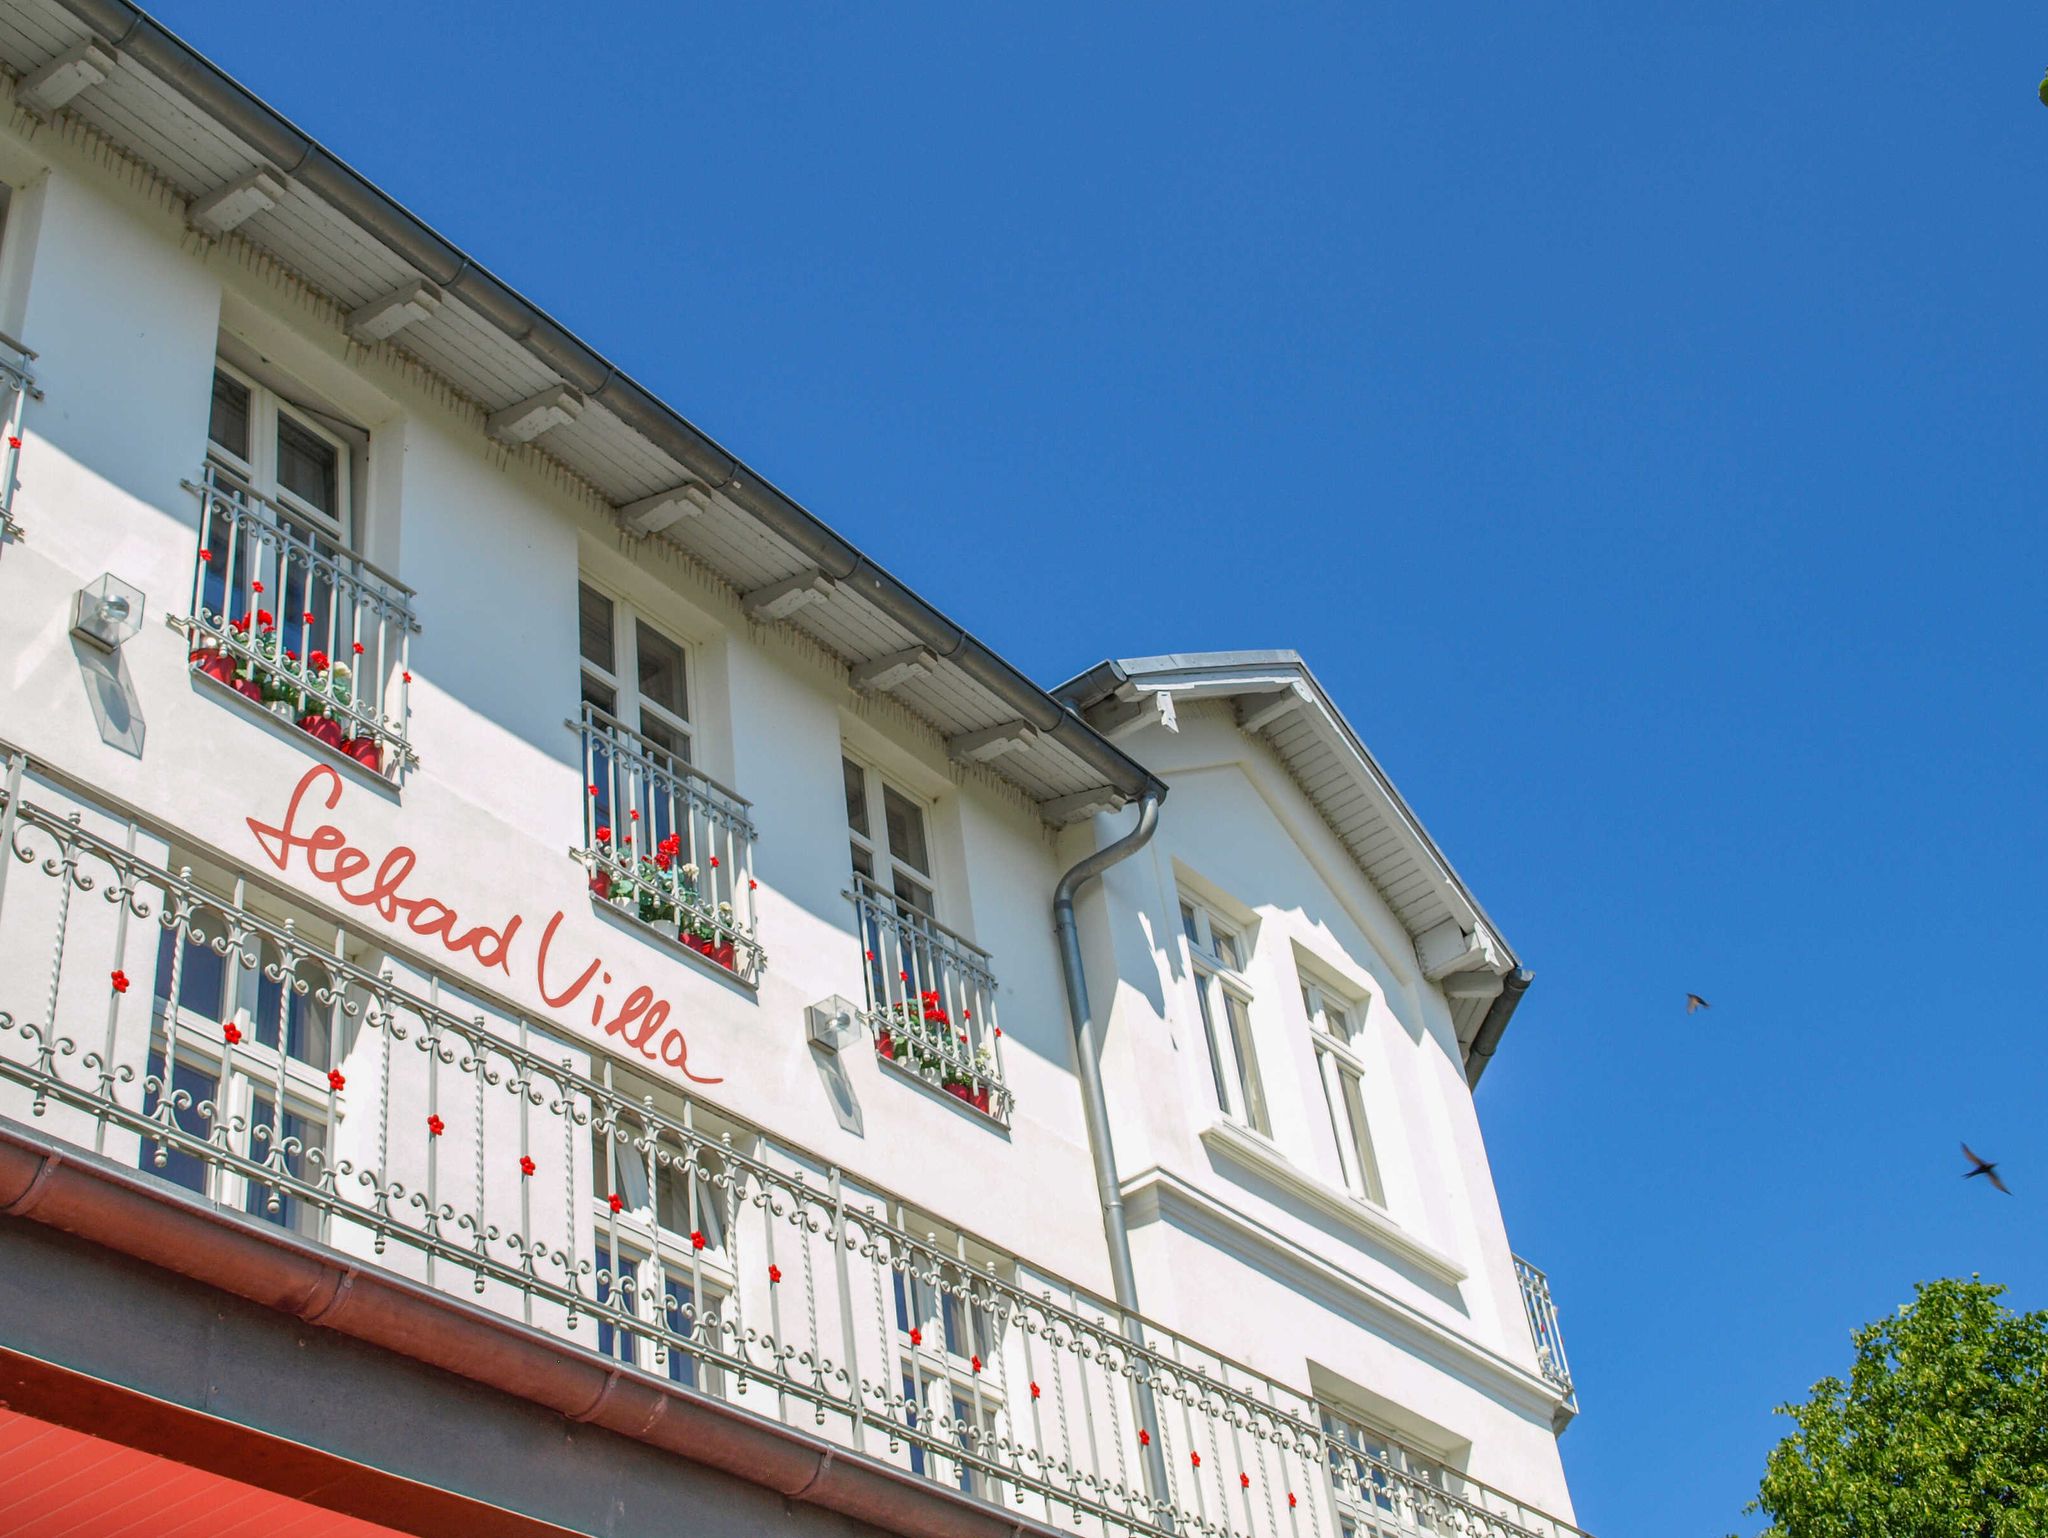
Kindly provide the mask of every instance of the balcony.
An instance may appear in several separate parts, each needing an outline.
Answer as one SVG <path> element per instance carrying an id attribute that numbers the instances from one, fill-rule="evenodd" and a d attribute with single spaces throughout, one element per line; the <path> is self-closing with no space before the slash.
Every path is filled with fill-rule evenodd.
<path id="1" fill-rule="evenodd" d="M 5 451 L 0 453 L 0 543 L 20 536 L 23 531 L 12 517 L 13 503 L 22 444 L 22 425 L 25 402 L 31 398 L 40 399 L 42 394 L 34 381 L 31 366 L 37 355 L 5 333 L 0 333 L 0 413 L 5 419 Z"/>
<path id="2" fill-rule="evenodd" d="M 752 985 L 765 967 L 765 954 L 757 939 L 756 885 L 750 857 L 756 836 L 746 801 L 677 755 L 586 701 L 579 719 L 569 724 L 578 734 L 584 782 L 582 846 L 576 853 L 589 871 L 591 894 Z"/>
<path id="3" fill-rule="evenodd" d="M 1341 1532 L 1339 1513 L 1411 1514 L 1424 1531 L 1494 1538 L 1572 1538 L 1576 1530 L 1387 1444 L 1361 1442 L 1303 1391 L 1226 1359 L 775 1135 L 739 1125 L 680 1089 L 570 1043 L 463 976 L 282 891 L 16 754 L 0 753 L 0 1023 L 0 1120 L 136 1169 L 163 1181 L 166 1200 L 200 1200 L 292 1232 L 369 1274 L 485 1309 L 532 1337 L 577 1343 L 671 1395 L 697 1396 L 983 1502 L 1023 1528 L 1111 1535 L 1289 1538 Z"/>
<path id="4" fill-rule="evenodd" d="M 864 946 L 865 1020 L 874 1033 L 878 1055 L 899 1070 L 954 1097 L 998 1121 L 1007 1123 L 1014 1101 L 1001 1072 L 1001 1031 L 993 1006 L 996 984 L 987 954 L 916 907 L 856 871 L 851 893 Z"/>
<path id="5" fill-rule="evenodd" d="M 1566 1356 L 1557 1311 L 1545 1273 L 1517 1255 L 1514 1264 L 1542 1375 L 1564 1396 L 1563 1414 L 1567 1419 L 1578 1411 L 1573 1381 Z"/>
<path id="6" fill-rule="evenodd" d="M 407 740 L 410 636 L 418 630 L 409 589 L 340 544 L 293 508 L 251 489 L 218 465 L 208 464 L 201 484 L 186 483 L 201 499 L 201 520 L 188 629 L 194 674 L 298 726 L 324 747 L 383 777 L 396 777 L 418 762 Z"/>

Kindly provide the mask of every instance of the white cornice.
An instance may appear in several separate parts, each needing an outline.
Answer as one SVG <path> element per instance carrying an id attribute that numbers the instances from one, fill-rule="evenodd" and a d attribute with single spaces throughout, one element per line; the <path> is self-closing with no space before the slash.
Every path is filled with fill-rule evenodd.
<path id="1" fill-rule="evenodd" d="M 1369 1317 L 1394 1345 L 1466 1381 L 1494 1385 L 1502 1402 L 1548 1421 L 1562 1401 L 1555 1389 L 1537 1374 L 1336 1265 L 1172 1173 L 1154 1166 L 1127 1180 L 1120 1188 L 1132 1227 L 1164 1219 L 1177 1222 L 1204 1239 L 1270 1266 L 1283 1282 L 1337 1310 Z"/>
<path id="2" fill-rule="evenodd" d="M 1406 1231 L 1385 1211 L 1328 1185 L 1289 1160 L 1277 1147 L 1233 1122 L 1221 1119 L 1202 1131 L 1201 1139 L 1211 1151 L 1266 1178 L 1345 1225 L 1361 1237 L 1390 1250 L 1449 1285 L 1457 1286 L 1470 1275 L 1455 1259 Z"/>

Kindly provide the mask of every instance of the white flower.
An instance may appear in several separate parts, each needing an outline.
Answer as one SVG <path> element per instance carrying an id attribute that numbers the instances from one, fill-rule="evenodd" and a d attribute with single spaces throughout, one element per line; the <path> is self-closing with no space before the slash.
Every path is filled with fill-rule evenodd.
<path id="1" fill-rule="evenodd" d="M 680 873 L 687 879 L 694 882 L 698 875 L 698 866 L 693 862 L 686 862 L 679 867 Z"/>

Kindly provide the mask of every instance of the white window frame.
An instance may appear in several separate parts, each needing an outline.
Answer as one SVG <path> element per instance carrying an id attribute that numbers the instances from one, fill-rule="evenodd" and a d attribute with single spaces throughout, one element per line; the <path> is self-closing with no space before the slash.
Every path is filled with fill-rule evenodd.
<path id="1" fill-rule="evenodd" d="M 216 1110 L 210 1129 L 216 1131 L 224 1120 L 241 1124 L 232 1151 L 259 1163 L 271 1149 L 253 1143 L 255 1104 L 260 1097 L 319 1130 L 322 1160 L 333 1159 L 335 1130 L 328 1073 L 334 1062 L 342 1013 L 338 1001 L 329 1006 L 327 1063 L 316 1064 L 289 1054 L 289 1010 L 295 995 L 286 983 L 279 982 L 278 1045 L 261 1043 L 257 1017 L 263 977 L 261 968 L 244 965 L 233 947 L 221 961 L 227 970 L 220 1019 L 181 1004 L 177 998 L 155 999 L 150 1052 L 163 1060 L 169 1078 L 189 1069 L 213 1081 Z M 224 1208 L 245 1212 L 250 1196 L 267 1199 L 268 1187 L 220 1164 L 207 1163 L 204 1195 Z M 325 1236 L 326 1209 L 301 1201 L 304 1221 L 293 1230 L 316 1239 Z M 206 941 L 191 941 L 182 925 L 163 934 L 158 944 L 206 946 Z M 143 1169 L 151 1169 L 155 1146 L 147 1133 L 141 1136 Z M 231 1044 L 225 1040 L 224 1025 L 234 1023 L 241 1039 Z M 175 1029 L 177 1044 L 175 1066 L 169 1060 L 169 1036 Z M 161 1094 L 175 1094 L 176 1083 L 165 1083 Z M 303 958 L 328 965 L 316 952 Z M 176 972 L 183 991 L 183 963 Z M 267 1212 L 250 1214 L 273 1222 Z M 196 1106 L 179 1115 L 195 1116 Z"/>
<path id="2" fill-rule="evenodd" d="M 1332 1478 L 1342 1533 L 1356 1534 L 1356 1538 L 1405 1538 L 1414 1534 L 1434 1534 L 1441 1531 L 1433 1512 L 1416 1512 L 1414 1499 L 1396 1480 L 1368 1470 L 1362 1482 Z M 1394 1437 L 1349 1411 L 1324 1403 L 1319 1409 L 1324 1434 L 1366 1459 L 1437 1493 L 1454 1496 L 1458 1491 L 1451 1469 L 1419 1454 Z M 1370 1494 L 1360 1483 L 1373 1487 Z"/>
<path id="3" fill-rule="evenodd" d="M 842 743 L 842 779 L 848 767 L 861 773 L 864 808 L 868 826 L 866 833 L 853 824 L 850 809 L 846 820 L 851 868 L 864 875 L 881 891 L 927 918 L 939 920 L 940 887 L 931 803 Z M 893 791 L 918 817 L 930 871 L 922 870 L 890 849 L 887 831 L 887 795 Z M 923 905 L 901 894 L 898 883 L 899 868 L 904 879 L 927 893 Z M 866 854 L 872 869 L 861 873 L 856 851 Z"/>
<path id="4" fill-rule="evenodd" d="M 578 609 L 578 650 L 581 680 L 593 681 L 611 694 L 613 705 L 604 712 L 661 751 L 674 751 L 680 763 L 694 765 L 698 734 L 689 714 L 698 695 L 695 649 L 686 639 L 648 616 L 644 611 L 586 574 L 579 574 Z M 639 673 L 640 631 L 643 626 L 678 649 L 683 661 L 683 714 L 642 694 Z M 608 668 L 583 655 L 581 640 L 581 607 L 584 588 L 611 604 L 613 657 Z M 681 742 L 680 750 L 669 749 L 654 742 L 646 727 L 649 721 Z"/>
<path id="5" fill-rule="evenodd" d="M 1212 1087 L 1224 1116 L 1265 1138 L 1272 1138 L 1272 1121 L 1258 1061 L 1253 1021 L 1254 993 L 1243 972 L 1250 955 L 1250 929 L 1216 912 L 1209 904 L 1183 890 L 1178 895 L 1180 923 L 1208 1055 Z"/>
<path id="6" fill-rule="evenodd" d="M 1299 977 L 1318 1077 L 1337 1150 L 1344 1187 L 1354 1196 L 1384 1211 L 1388 1205 L 1364 1097 L 1368 1068 L 1356 1046 L 1368 1016 L 1369 1000 L 1348 999 L 1304 971 Z"/>
<path id="7" fill-rule="evenodd" d="M 997 1308 L 927 1282 L 903 1269 L 895 1269 L 891 1304 L 898 1369 L 895 1386 L 914 1407 L 921 1427 L 929 1415 L 960 1421 L 958 1409 L 964 1405 L 970 1419 L 979 1414 L 982 1432 L 993 1437 L 1006 1403 L 998 1385 L 1002 1375 L 994 1357 L 1005 1345 Z M 912 1443 L 912 1471 L 988 1499 L 1002 1499 L 1002 1482 L 950 1456 Z M 982 1274 L 989 1256 L 972 1257 L 958 1236 L 939 1236 L 939 1243 L 951 1245 L 960 1253 L 950 1262 L 964 1281 Z M 944 1312 L 948 1299 L 954 1304 L 968 1351 L 954 1351 L 945 1331 Z M 910 1214 L 899 1206 L 893 1216 L 900 1229 L 935 1231 L 930 1221 Z M 978 1374 L 972 1364 L 978 1348 L 987 1351 Z M 944 1409 L 934 1410 L 934 1391 L 944 1391 Z M 920 1340 L 913 1344 L 908 1333 L 915 1326 Z M 994 1443 L 984 1440 L 982 1457 Z"/>
<path id="8" fill-rule="evenodd" d="M 244 370 L 217 356 L 214 370 L 248 390 L 250 453 L 247 458 L 211 437 L 212 382 L 209 378 L 208 456 L 263 497 L 271 500 L 343 550 L 355 553 L 352 479 L 353 461 L 351 443 L 312 418 L 313 414 Z M 278 472 L 278 434 L 280 416 L 334 448 L 336 456 L 336 510 L 328 513 L 282 486 Z"/>

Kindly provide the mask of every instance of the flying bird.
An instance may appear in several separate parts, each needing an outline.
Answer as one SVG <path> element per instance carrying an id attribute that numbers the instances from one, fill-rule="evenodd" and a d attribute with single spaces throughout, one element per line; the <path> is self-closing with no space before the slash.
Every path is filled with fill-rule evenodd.
<path id="1" fill-rule="evenodd" d="M 1686 996 L 1687 1000 L 1687 1013 L 1691 1014 L 1701 1009 L 1706 1009 L 1711 1007 L 1707 1000 L 1695 993 L 1688 992 Z"/>
<path id="2" fill-rule="evenodd" d="M 1997 1173 L 1997 1163 L 1980 1158 L 1965 1142 L 1961 1147 L 1966 1158 L 1975 1166 L 1967 1172 L 1963 1178 L 1967 1179 L 1980 1175 L 1987 1177 L 1989 1183 L 2002 1193 L 2011 1194 L 2008 1188 Z"/>

